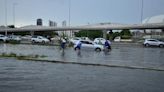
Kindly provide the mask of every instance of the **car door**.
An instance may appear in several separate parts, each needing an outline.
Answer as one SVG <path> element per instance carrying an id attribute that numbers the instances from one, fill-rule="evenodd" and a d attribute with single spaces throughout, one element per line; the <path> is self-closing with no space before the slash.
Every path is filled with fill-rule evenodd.
<path id="1" fill-rule="evenodd" d="M 157 45 L 158 43 L 158 41 L 153 39 L 148 41 L 150 41 L 150 43 L 148 44 L 153 45 Z"/>
<path id="2" fill-rule="evenodd" d="M 92 42 L 86 41 L 81 41 L 82 45 L 82 49 L 88 50 L 92 50 L 94 48 L 94 44 Z"/>
<path id="3" fill-rule="evenodd" d="M 37 39 L 38 37 L 37 42 L 42 42 L 42 37 L 38 36 Z"/>

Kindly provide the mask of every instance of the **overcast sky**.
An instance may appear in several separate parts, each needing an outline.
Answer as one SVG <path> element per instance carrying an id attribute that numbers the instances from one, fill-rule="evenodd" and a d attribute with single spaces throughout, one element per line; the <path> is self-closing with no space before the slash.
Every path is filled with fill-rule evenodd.
<path id="1" fill-rule="evenodd" d="M 134 23 L 141 23 L 141 1 L 143 0 L 70 0 L 71 1 L 70 10 L 71 10 L 70 14 L 71 18 L 70 17 L 71 22 L 71 26 L 83 25 L 90 24 L 106 22 L 121 23 L 129 23 L 127 24 Z M 61 26 L 61 22 L 65 20 L 67 21 L 67 25 L 68 25 L 69 15 L 69 0 L 11 0 L 7 0 L 7 24 L 13 24 L 13 6 L 15 6 L 15 20 L 16 26 L 33 25 L 37 24 L 36 23 L 36 19 L 38 18 L 42 18 L 43 20 L 43 25 L 47 26 L 48 25 L 48 21 L 51 20 L 58 22 L 58 26 Z M 143 19 L 152 16 L 164 14 L 164 0 L 144 0 L 144 5 L 143 12 L 144 10 Z M 5 0 L 0 0 L 0 25 L 5 25 Z"/>

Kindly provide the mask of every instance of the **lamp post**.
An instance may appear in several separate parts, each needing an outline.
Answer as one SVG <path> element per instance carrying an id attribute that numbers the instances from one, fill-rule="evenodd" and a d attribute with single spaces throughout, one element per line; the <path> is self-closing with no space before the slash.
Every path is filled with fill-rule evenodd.
<path id="1" fill-rule="evenodd" d="M 7 0 L 5 0 L 5 23 L 7 29 Z M 5 30 L 5 34 L 7 37 L 7 30 Z"/>
<path id="2" fill-rule="evenodd" d="M 144 0 L 141 0 L 141 23 L 142 25 L 144 11 L 143 12 L 144 6 Z M 146 32 L 145 28 L 144 30 L 143 28 L 144 32 L 145 34 Z"/>
<path id="3" fill-rule="evenodd" d="M 15 27 L 15 6 L 16 8 L 17 3 L 13 3 L 13 24 Z"/>
<path id="4" fill-rule="evenodd" d="M 70 24 L 71 14 L 71 0 L 69 0 L 69 28 L 71 24 L 71 22 Z M 72 31 L 70 29 L 70 35 L 72 38 Z"/>
<path id="5" fill-rule="evenodd" d="M 141 0 L 141 23 L 142 25 L 143 17 L 143 12 L 144 4 L 144 0 Z"/>

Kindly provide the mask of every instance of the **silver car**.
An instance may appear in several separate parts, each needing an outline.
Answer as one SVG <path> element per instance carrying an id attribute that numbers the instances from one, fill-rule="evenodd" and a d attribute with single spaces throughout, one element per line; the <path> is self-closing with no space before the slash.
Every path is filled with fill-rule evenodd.
<path id="1" fill-rule="evenodd" d="M 164 42 L 161 41 L 156 39 L 145 39 L 144 44 L 144 46 L 148 47 L 151 46 L 155 46 L 164 47 Z"/>
<path id="2" fill-rule="evenodd" d="M 99 44 L 94 43 L 93 41 L 85 40 L 80 40 L 80 41 L 82 45 L 81 44 L 81 49 L 91 50 L 95 51 L 93 50 L 98 51 L 103 51 L 104 50 L 104 46 Z M 76 51 L 76 45 L 75 43 L 74 48 Z"/>

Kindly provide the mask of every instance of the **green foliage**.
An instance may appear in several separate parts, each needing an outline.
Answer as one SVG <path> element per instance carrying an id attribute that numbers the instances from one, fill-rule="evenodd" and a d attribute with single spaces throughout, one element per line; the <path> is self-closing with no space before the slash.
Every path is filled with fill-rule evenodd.
<path id="1" fill-rule="evenodd" d="M 48 57 L 44 55 L 39 56 L 41 55 L 21 55 L 23 54 L 18 55 L 15 53 L 11 53 L 13 52 L 9 53 L 4 53 L 0 54 L 0 57 L 9 57 L 19 59 L 29 59 L 33 58 L 34 59 Z"/>
<path id="2" fill-rule="evenodd" d="M 107 34 L 107 39 L 112 40 L 116 39 L 114 38 L 121 35 L 120 34 L 119 32 L 115 32 L 111 34 Z"/>
<path id="3" fill-rule="evenodd" d="M 21 41 L 13 40 L 9 40 L 8 43 L 13 44 L 19 44 L 20 42 Z"/>
<path id="4" fill-rule="evenodd" d="M 132 37 L 132 33 L 129 31 L 131 30 L 125 29 L 121 31 L 120 34 L 121 38 L 124 39 L 130 39 Z"/>
<path id="5" fill-rule="evenodd" d="M 103 35 L 103 34 L 102 30 L 82 30 L 76 33 L 75 34 L 76 37 L 88 37 L 92 39 L 100 37 L 104 36 Z"/>
<path id="6" fill-rule="evenodd" d="M 15 28 L 15 26 L 13 25 L 8 25 L 9 28 Z"/>
<path id="7" fill-rule="evenodd" d="M 30 35 L 30 32 L 14 32 L 14 35 L 23 35 L 21 36 L 26 35 Z"/>
<path id="8" fill-rule="evenodd" d="M 48 36 L 51 36 L 52 37 L 59 34 L 55 33 L 57 32 L 51 31 L 38 31 L 33 33 L 36 35 L 46 36 L 44 37 Z"/>

